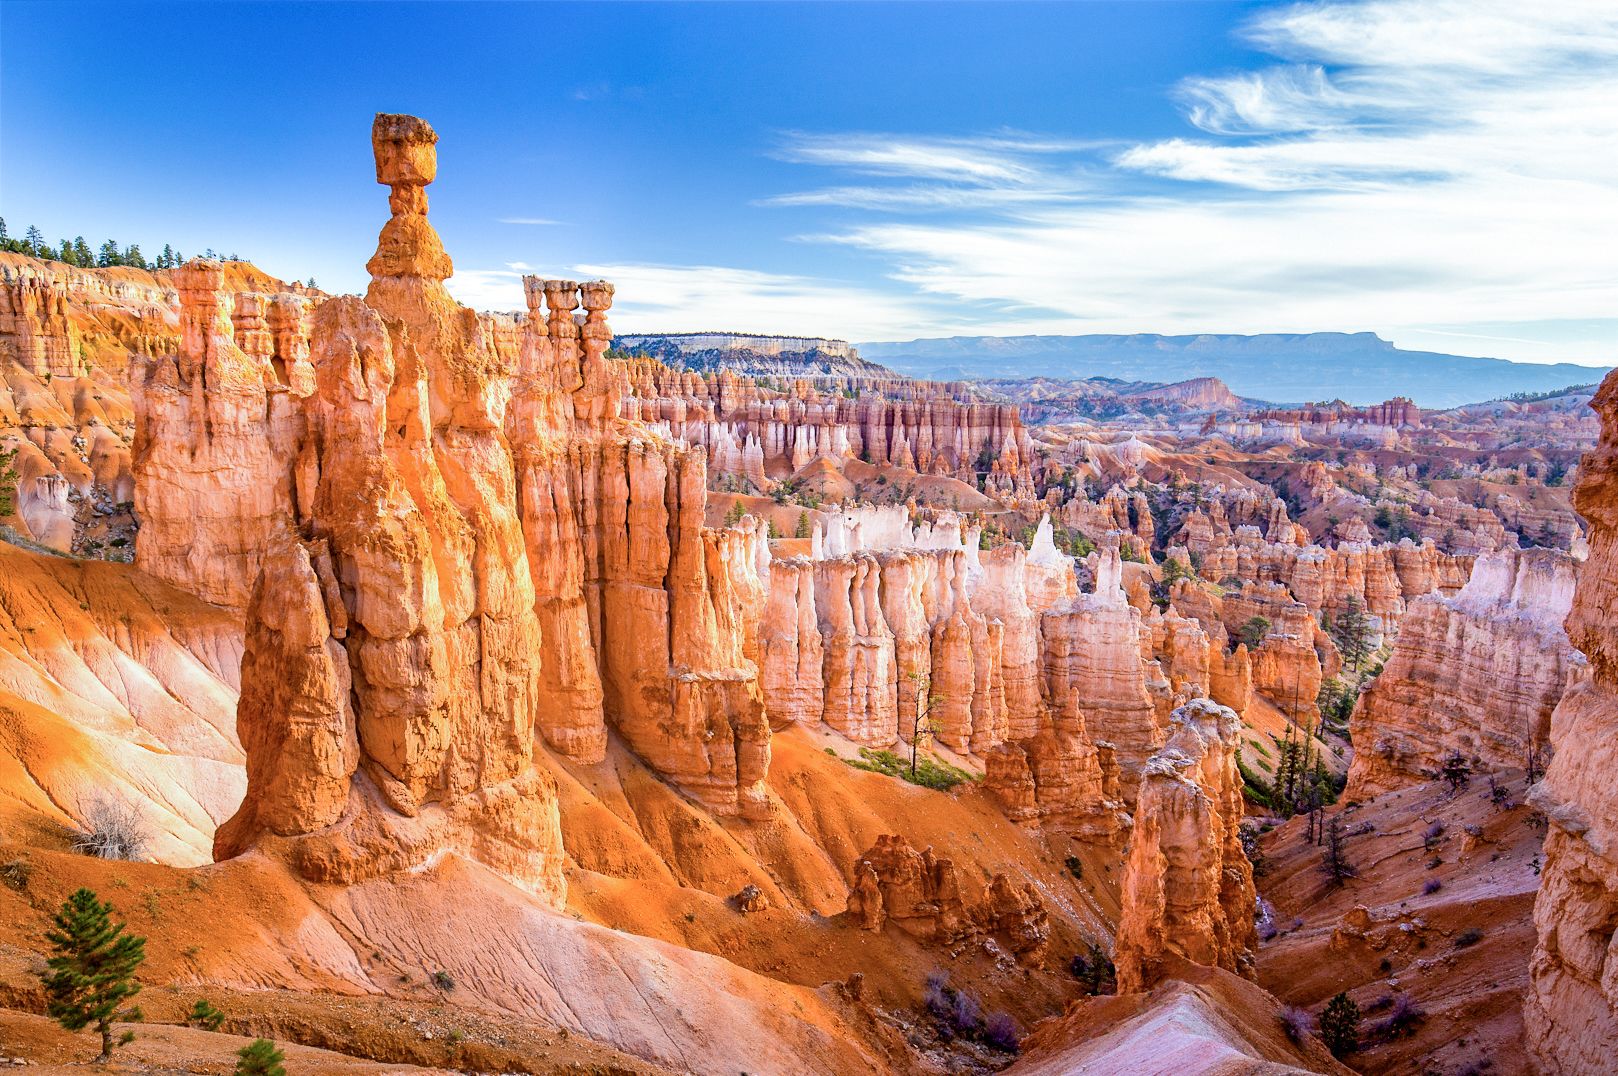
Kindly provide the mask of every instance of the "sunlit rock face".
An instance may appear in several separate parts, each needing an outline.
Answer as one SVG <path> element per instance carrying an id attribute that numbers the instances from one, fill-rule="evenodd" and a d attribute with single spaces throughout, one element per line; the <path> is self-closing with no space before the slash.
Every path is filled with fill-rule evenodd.
<path id="1" fill-rule="evenodd" d="M 315 382 L 305 399 L 244 376 L 241 397 L 286 420 L 276 456 L 239 455 L 216 476 L 234 485 L 259 481 L 272 463 L 286 471 L 265 504 L 218 527 L 253 589 L 238 722 L 248 757 L 249 789 L 241 810 L 216 836 L 221 858 L 256 846 L 280 852 L 313 880 L 350 882 L 425 862 L 446 849 L 478 859 L 553 904 L 562 900 L 560 825 L 553 779 L 532 764 L 538 740 L 585 762 L 601 758 L 609 722 L 659 774 L 718 814 L 761 810 L 769 734 L 758 681 L 759 623 L 766 607 L 757 530 L 704 530 L 704 460 L 618 420 L 605 358 L 610 285 L 529 280 L 531 315 L 520 332 L 456 306 L 442 286 L 451 265 L 425 215 L 437 136 L 419 119 L 381 115 L 373 133 L 378 178 L 392 193 L 366 299 L 332 299 L 315 310 L 310 334 Z M 229 361 L 260 375 L 201 302 L 180 361 Z M 182 404 L 144 432 L 156 458 L 216 429 Z M 164 565 L 179 583 L 207 595 L 218 590 L 210 571 L 180 562 Z M 173 487 L 154 469 L 148 484 L 160 492 Z"/>
<path id="2" fill-rule="evenodd" d="M 1350 773 L 1348 794 L 1359 798 L 1423 780 L 1438 769 L 1443 758 L 1456 750 L 1482 769 L 1526 768 L 1531 751 L 1542 752 L 1549 738 L 1552 712 L 1569 686 L 1585 674 L 1585 662 L 1569 642 L 1563 623 L 1572 602 L 1579 564 L 1556 549 L 1502 550 L 1479 557 L 1468 585 L 1452 598 L 1429 594 L 1412 603 L 1390 659 L 1357 706 L 1350 726 L 1356 751 Z"/>
<path id="3" fill-rule="evenodd" d="M 303 434 L 304 416 L 297 397 L 279 381 L 266 355 L 245 353 L 236 342 L 231 321 L 232 298 L 224 287 L 224 273 L 219 263 L 196 260 L 176 272 L 182 314 L 178 355 L 156 355 L 131 372 L 131 390 L 137 418 L 133 458 L 135 506 L 142 525 L 136 540 L 136 562 L 145 570 L 217 604 L 246 608 L 264 551 L 292 532 L 292 465 Z"/>
<path id="4" fill-rule="evenodd" d="M 1582 461 L 1574 505 L 1589 525 L 1589 557 L 1581 570 L 1566 624 L 1569 640 L 1589 659 L 1589 677 L 1569 690 L 1552 715 L 1549 734 L 1554 757 L 1530 798 L 1548 819 L 1540 890 L 1535 905 L 1536 945 L 1531 965 L 1531 988 L 1523 1004 L 1528 1047 L 1543 1071 L 1572 1074 L 1610 1069 L 1618 1039 L 1618 790 L 1611 777 L 1618 767 L 1618 536 L 1618 374 L 1610 374 L 1591 403 L 1603 419 L 1601 443 Z"/>
<path id="5" fill-rule="evenodd" d="M 1235 758 L 1241 724 L 1235 713 L 1208 700 L 1197 700 L 1173 711 L 1168 742 L 1147 762 L 1141 777 L 1121 895 L 1122 907 L 1115 952 L 1120 994 L 1151 988 L 1163 979 L 1165 966 L 1176 957 L 1253 976 L 1257 939 L 1253 913 L 1256 899 L 1250 864 L 1240 844 L 1239 826 L 1243 815 L 1242 783 Z"/>

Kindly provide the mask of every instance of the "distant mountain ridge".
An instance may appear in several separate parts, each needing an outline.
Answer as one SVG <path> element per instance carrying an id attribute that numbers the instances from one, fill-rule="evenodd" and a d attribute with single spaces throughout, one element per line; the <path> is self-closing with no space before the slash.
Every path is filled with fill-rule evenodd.
<path id="1" fill-rule="evenodd" d="M 858 344 L 862 356 L 912 376 L 943 380 L 1019 377 L 1087 378 L 1100 376 L 1165 383 L 1218 377 L 1238 395 L 1278 401 L 1317 401 L 1336 398 L 1363 406 L 1403 394 L 1425 408 L 1444 408 L 1525 392 L 1541 392 L 1598 380 L 1610 369 L 1566 363 L 1540 365 L 1496 359 L 1400 349 L 1373 333 L 1324 333 L 1296 334 L 1162 336 L 1157 334 L 991 337 L 958 337 Z"/>

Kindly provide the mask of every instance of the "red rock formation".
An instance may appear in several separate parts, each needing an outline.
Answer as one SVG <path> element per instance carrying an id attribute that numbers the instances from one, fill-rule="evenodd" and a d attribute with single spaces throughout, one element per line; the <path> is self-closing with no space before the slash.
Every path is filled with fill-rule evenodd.
<path id="1" fill-rule="evenodd" d="M 1348 796 L 1361 798 L 1420 780 L 1438 769 L 1444 756 L 1455 750 L 1485 769 L 1525 768 L 1531 748 L 1542 752 L 1549 736 L 1552 713 L 1572 677 L 1582 674 L 1583 664 L 1561 627 L 1572 599 L 1578 565 L 1570 557 L 1552 549 L 1489 553 L 1479 559 L 1470 582 L 1455 598 L 1427 595 L 1411 604 L 1390 659 L 1354 711 L 1351 733 L 1357 750 L 1349 774 Z"/>
<path id="2" fill-rule="evenodd" d="M 1010 489 L 1019 487 L 1030 494 L 1034 447 L 1015 406 L 974 400 L 957 386 L 901 380 L 859 381 L 857 392 L 798 379 L 786 391 L 765 388 L 728 370 L 705 374 L 676 370 L 643 358 L 619 363 L 616 371 L 623 384 L 622 415 L 645 423 L 664 423 L 678 440 L 707 448 L 710 470 L 745 477 L 759 490 L 821 458 L 840 464 L 850 459 L 975 482 L 976 473 L 988 469 Z"/>
<path id="3" fill-rule="evenodd" d="M 36 375 L 71 377 L 77 373 L 74 363 L 74 337 L 68 314 L 68 292 L 66 282 L 51 274 L 15 273 L 7 266 L 4 282 L 0 284 L 0 358 L 23 366 Z"/>
<path id="4" fill-rule="evenodd" d="M 136 561 L 143 569 L 215 603 L 242 608 L 248 603 L 264 551 L 289 530 L 292 506 L 291 473 L 303 422 L 295 399 L 278 382 L 265 354 L 249 356 L 237 346 L 229 316 L 231 303 L 220 264 L 195 260 L 175 274 L 180 288 L 182 332 L 178 356 L 158 355 L 130 373 L 137 423 L 132 466 L 136 482 L 135 501 L 141 527 L 136 543 Z"/>
<path id="5" fill-rule="evenodd" d="M 883 835 L 853 866 L 854 883 L 848 895 L 848 912 L 863 930 L 880 931 L 889 923 L 928 943 L 945 946 L 979 935 L 991 936 L 1021 961 L 1037 964 L 1049 937 L 1048 914 L 1037 892 L 1028 884 L 1017 886 L 1004 874 L 995 874 L 982 894 L 970 903 L 962 897 L 959 875 L 950 859 L 936 856 L 930 846 L 919 853 L 900 835 Z"/>
<path id="6" fill-rule="evenodd" d="M 1055 699 L 1069 699 L 1085 713 L 1091 735 L 1115 745 L 1127 798 L 1133 799 L 1134 776 L 1162 743 L 1164 733 L 1157 709 L 1147 688 L 1149 636 L 1144 637 L 1141 614 L 1125 601 L 1120 585 L 1121 566 L 1115 549 L 1101 552 L 1095 593 L 1080 595 L 1072 604 L 1045 613 L 1040 623 L 1044 642 L 1044 670 L 1048 695 Z"/>
<path id="7" fill-rule="evenodd" d="M 451 266 L 425 216 L 436 135 L 419 119 L 380 115 L 373 133 L 379 181 L 390 186 L 393 215 L 380 236 L 368 298 L 327 301 L 314 316 L 316 391 L 304 404 L 294 495 L 230 551 L 263 556 L 238 720 L 248 754 L 249 796 L 216 841 L 222 858 L 252 846 L 281 847 L 309 878 L 348 882 L 419 863 L 447 848 L 480 860 L 550 901 L 562 899 L 560 832 L 553 780 L 533 767 L 535 732 L 580 758 L 600 757 L 602 703 L 627 742 L 677 785 L 721 812 L 761 805 L 768 732 L 756 681 L 757 621 L 763 594 L 744 594 L 753 570 L 745 535 L 702 530 L 703 462 L 665 446 L 611 434 L 610 380 L 604 376 L 606 287 L 586 286 L 584 332 L 572 331 L 570 285 L 546 286 L 553 316 L 545 333 L 531 320 L 512 426 L 531 441 L 514 454 L 506 437 L 508 390 L 519 356 L 492 324 L 455 305 L 441 284 Z M 246 367 L 258 376 L 237 395 L 226 378 L 210 378 L 205 406 L 286 399 L 220 330 L 201 278 L 188 305 L 208 369 Z M 160 492 L 175 485 L 158 464 L 188 447 L 194 414 L 182 404 L 147 409 L 148 482 Z M 204 591 L 214 578 L 161 559 L 177 542 L 158 543 L 176 498 L 146 495 L 155 512 L 151 560 Z M 540 617 L 530 564 L 544 564 L 555 586 Z M 221 467 L 214 480 L 234 484 L 257 473 L 250 466 Z M 592 436 L 568 444 L 567 419 Z"/>
<path id="8" fill-rule="evenodd" d="M 1590 555 L 1582 570 L 1566 625 L 1570 641 L 1588 657 L 1591 678 L 1568 692 L 1551 718 L 1551 741 L 1556 755 L 1530 797 L 1550 822 L 1544 845 L 1545 862 L 1535 907 L 1537 941 L 1530 969 L 1531 988 L 1523 1004 L 1527 1044 L 1543 1072 L 1573 1074 L 1609 1069 L 1618 1043 L 1618 953 L 1614 946 L 1614 926 L 1618 921 L 1618 787 L 1612 779 L 1618 762 L 1618 633 L 1613 614 L 1618 607 L 1618 374 L 1610 374 L 1591 403 L 1602 417 L 1602 441 L 1583 461 L 1574 503 L 1590 528 Z"/>
<path id="9" fill-rule="evenodd" d="M 1252 976 L 1257 942 L 1254 915 L 1256 899 L 1251 868 L 1240 842 L 1239 826 L 1244 810 L 1235 754 L 1240 726 L 1234 711 L 1199 699 L 1174 711 L 1169 742 L 1148 762 L 1142 774 L 1129 855 L 1122 883 L 1120 916 L 1115 954 L 1120 994 L 1148 989 L 1162 979 L 1165 965 L 1177 958 Z"/>

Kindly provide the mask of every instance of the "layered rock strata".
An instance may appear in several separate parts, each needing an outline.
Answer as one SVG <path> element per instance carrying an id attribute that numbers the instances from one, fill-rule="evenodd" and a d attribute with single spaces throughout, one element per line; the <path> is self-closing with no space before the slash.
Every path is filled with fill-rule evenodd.
<path id="1" fill-rule="evenodd" d="M 1049 938 L 1049 917 L 1037 892 L 1030 884 L 1016 885 L 1003 873 L 994 875 L 981 894 L 970 900 L 963 896 L 959 873 L 950 859 L 936 856 L 931 846 L 919 852 L 899 835 L 885 835 L 853 864 L 853 884 L 848 897 L 848 914 L 865 930 L 880 931 L 889 924 L 928 943 L 949 946 L 976 936 L 992 936 L 1022 963 L 1038 963 Z"/>
<path id="2" fill-rule="evenodd" d="M 562 900 L 560 824 L 553 780 L 533 764 L 538 739 L 585 762 L 601 758 L 608 723 L 660 774 L 717 813 L 761 810 L 769 741 L 756 670 L 763 599 L 757 531 L 703 529 L 704 460 L 620 423 L 605 357 L 610 285 L 528 281 L 534 313 L 515 340 L 504 324 L 458 307 L 442 286 L 452 267 L 425 215 L 436 164 L 432 129 L 411 117 L 379 116 L 373 134 L 378 180 L 390 187 L 391 218 L 381 233 L 367 298 L 328 300 L 312 318 L 314 392 L 302 400 L 281 388 L 272 364 L 260 363 L 239 396 L 275 417 L 290 414 L 268 460 L 288 460 L 286 481 L 265 483 L 268 508 L 219 531 L 241 574 L 255 579 L 238 723 L 248 759 L 249 789 L 242 811 L 219 831 L 215 851 L 224 858 L 254 846 L 280 849 L 311 879 L 346 883 L 420 863 L 447 849 L 478 859 L 553 904 Z M 209 370 L 247 358 L 218 322 L 199 314 L 195 323 L 217 330 L 188 340 L 176 368 L 203 366 L 189 397 L 150 413 L 146 503 L 165 507 L 194 438 L 219 432 L 186 402 L 217 406 Z M 150 561 L 210 595 L 215 579 L 190 562 L 169 564 L 161 556 L 200 542 L 159 541 L 163 524 L 153 528 Z M 239 454 L 211 479 L 234 486 L 262 478 L 255 456 Z M 178 527 L 177 512 L 152 516 Z"/>
<path id="3" fill-rule="evenodd" d="M 1149 760 L 1141 776 L 1133 830 L 1121 891 L 1121 913 L 1114 954 L 1120 994 L 1147 989 L 1162 980 L 1165 967 L 1177 958 L 1253 976 L 1257 939 L 1254 917 L 1256 897 L 1250 864 L 1240 844 L 1239 825 L 1243 816 L 1242 781 L 1234 758 L 1241 724 L 1234 712 L 1204 699 L 1180 707 L 1171 716 L 1172 731 L 1165 746 Z"/>
<path id="4" fill-rule="evenodd" d="M 267 353 L 248 354 L 238 345 L 231 320 L 232 298 L 225 289 L 223 268 L 217 263 L 196 260 L 178 271 L 182 331 L 177 355 L 156 355 L 131 373 L 131 388 L 137 419 L 132 465 L 135 481 L 135 510 L 141 522 L 134 559 L 145 570 L 217 604 L 246 608 L 265 550 L 291 531 L 292 467 L 303 432 L 303 416 L 296 399 L 275 375 Z"/>
<path id="5" fill-rule="evenodd" d="M 1579 566 L 1571 557 L 1554 549 L 1502 551 L 1481 556 L 1466 587 L 1452 599 L 1430 594 L 1412 603 L 1390 659 L 1355 709 L 1350 731 L 1357 750 L 1349 774 L 1349 796 L 1365 797 L 1423 779 L 1437 771 L 1446 755 L 1458 751 L 1480 769 L 1526 769 L 1532 755 L 1545 756 L 1553 712 L 1570 683 L 1584 674 L 1584 659 L 1572 648 L 1562 624 L 1571 605 Z"/>
<path id="6" fill-rule="evenodd" d="M 1035 449 L 1014 405 L 973 400 L 943 384 L 903 381 L 863 382 L 847 393 L 795 379 L 786 390 L 770 389 L 727 370 L 708 374 L 675 370 L 650 360 L 617 363 L 623 386 L 621 413 L 629 419 L 664 427 L 678 440 L 706 448 L 711 471 L 746 478 L 759 492 L 820 458 L 840 463 L 853 459 L 972 482 L 985 471 L 1001 486 L 1031 494 Z"/>
<path id="7" fill-rule="evenodd" d="M 1529 1048 L 1542 1072 L 1573 1074 L 1608 1069 L 1618 1044 L 1618 793 L 1611 776 L 1618 764 L 1618 636 L 1614 612 L 1618 607 L 1618 374 L 1610 374 L 1592 401 L 1602 420 L 1602 441 L 1583 461 L 1574 504 L 1589 526 L 1590 554 L 1581 571 L 1566 624 L 1569 640 L 1588 657 L 1590 677 L 1567 693 L 1551 717 L 1550 737 L 1555 756 L 1530 797 L 1548 819 L 1543 868 L 1534 916 L 1537 938 L 1530 969 L 1531 987 L 1524 1001 L 1524 1024 Z"/>

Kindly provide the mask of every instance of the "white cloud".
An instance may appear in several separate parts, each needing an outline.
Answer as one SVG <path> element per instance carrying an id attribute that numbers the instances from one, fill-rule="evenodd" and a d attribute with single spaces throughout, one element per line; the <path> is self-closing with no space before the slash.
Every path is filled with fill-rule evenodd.
<path id="1" fill-rule="evenodd" d="M 1618 340 L 1599 333 L 1550 332 L 1530 338 L 1473 327 L 1495 322 L 1594 322 L 1618 307 L 1618 5 L 1577 0 L 1373 0 L 1363 3 L 1311 3 L 1264 11 L 1243 32 L 1282 62 L 1265 70 L 1190 78 L 1176 91 L 1196 135 L 1113 149 L 1086 169 L 1059 153 L 1085 154 L 1082 142 L 1037 152 L 975 140 L 827 137 L 800 158 L 857 172 L 949 181 L 972 190 L 956 205 L 985 212 L 940 222 L 897 215 L 953 196 L 923 182 L 921 194 L 862 186 L 783 196 L 776 204 L 860 205 L 888 216 L 826 237 L 885 258 L 891 276 L 920 295 L 964 306 L 981 325 L 1015 325 L 1014 331 L 1131 332 L 1374 330 L 1417 347 L 1436 344 L 1428 325 L 1481 338 L 1477 351 L 1528 360 L 1618 361 Z"/>

